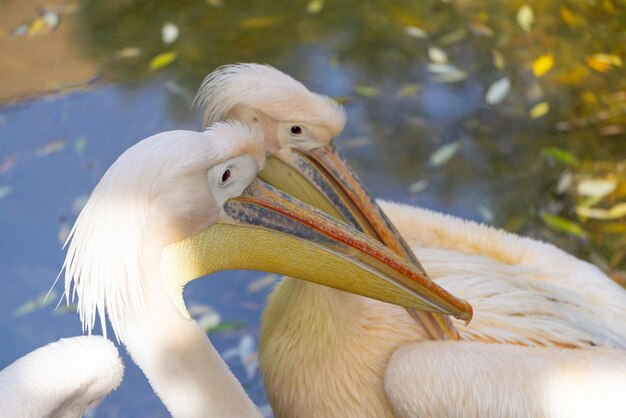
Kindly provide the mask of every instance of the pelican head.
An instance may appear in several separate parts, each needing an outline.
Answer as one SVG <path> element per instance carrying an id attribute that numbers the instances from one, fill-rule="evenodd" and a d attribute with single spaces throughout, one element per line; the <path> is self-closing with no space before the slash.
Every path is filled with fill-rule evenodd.
<path id="1" fill-rule="evenodd" d="M 190 318 L 181 295 L 185 284 L 201 276 L 224 269 L 247 269 L 262 270 L 293 276 L 399 305 L 447 313 L 468 319 L 472 308 L 419 274 L 417 270 L 374 240 L 256 179 L 257 173 L 265 164 L 265 151 L 262 132 L 237 122 L 215 124 L 204 132 L 174 131 L 158 134 L 142 141 L 130 148 L 113 163 L 94 190 L 71 231 L 65 263 L 65 286 L 68 299 L 78 298 L 78 309 L 84 326 L 90 333 L 99 315 L 104 330 L 105 315 L 109 318 L 118 339 L 123 340 L 129 324 L 138 324 L 146 306 L 164 294 L 182 316 Z"/>
<path id="2" fill-rule="evenodd" d="M 240 64 L 223 66 L 212 73 L 204 80 L 196 98 L 196 103 L 203 111 L 204 126 L 209 126 L 216 122 L 228 119 L 240 120 L 252 126 L 257 126 L 264 131 L 266 148 L 271 155 L 284 148 L 293 148 L 303 150 L 309 150 L 327 145 L 331 140 L 342 132 L 346 117 L 343 108 L 329 97 L 311 92 L 300 82 L 270 66 L 257 64 Z"/>

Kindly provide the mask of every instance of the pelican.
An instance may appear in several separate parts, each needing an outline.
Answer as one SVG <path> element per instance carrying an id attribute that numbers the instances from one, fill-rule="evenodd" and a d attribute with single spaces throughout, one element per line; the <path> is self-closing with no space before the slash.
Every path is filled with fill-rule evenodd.
<path id="1" fill-rule="evenodd" d="M 454 297 L 422 275 L 418 270 L 375 241 L 255 179 L 265 160 L 262 132 L 238 123 L 216 123 L 204 132 L 176 131 L 161 133 L 141 141 L 124 152 L 104 174 L 72 228 L 65 261 L 65 292 L 69 301 L 76 298 L 80 317 L 86 332 L 91 333 L 98 317 L 104 332 L 106 319 L 172 415 L 179 417 L 258 417 L 259 413 L 201 329 L 189 316 L 182 295 L 185 284 L 201 276 L 223 269 L 258 269 L 290 275 L 403 306 L 454 315 L 469 321 L 472 307 Z"/>
<path id="2" fill-rule="evenodd" d="M 263 317 L 260 345 L 260 367 L 270 401 L 277 417 L 462 417 L 467 416 L 504 417 L 622 416 L 626 407 L 623 395 L 626 384 L 626 292 L 595 267 L 577 259 L 552 246 L 481 225 L 418 208 L 383 202 L 378 206 L 332 146 L 331 139 L 341 132 L 345 118 L 343 110 L 328 98 L 312 93 L 296 80 L 271 67 L 257 64 L 226 65 L 206 78 L 196 98 L 207 124 L 231 117 L 264 130 L 268 163 L 260 175 L 268 182 L 383 241 L 406 259 L 421 261 L 429 275 L 451 293 L 469 300 L 477 314 L 468 328 L 457 322 L 449 328 L 441 320 L 415 321 L 400 308 L 310 283 L 286 278 L 271 293 Z M 432 341 L 432 337 L 455 339 L 453 329 L 458 328 L 460 341 Z M 405 236 L 399 236 L 386 215 Z"/>
<path id="3" fill-rule="evenodd" d="M 111 341 L 99 336 L 81 336 L 59 340 L 39 348 L 15 361 L 0 372 L 0 414 L 7 417 L 74 418 L 82 417 L 86 409 L 118 387 L 123 377 L 124 367 L 117 350 Z"/>

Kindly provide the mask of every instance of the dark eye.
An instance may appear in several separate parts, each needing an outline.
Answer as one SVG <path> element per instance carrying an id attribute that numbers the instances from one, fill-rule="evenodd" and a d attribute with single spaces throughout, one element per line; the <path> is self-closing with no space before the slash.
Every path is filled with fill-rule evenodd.
<path id="1" fill-rule="evenodd" d="M 290 128 L 291 133 L 295 135 L 298 135 L 302 133 L 302 128 L 299 126 L 295 125 Z"/>
<path id="2" fill-rule="evenodd" d="M 231 176 L 231 171 L 230 169 L 226 169 L 223 173 L 221 179 L 221 183 L 225 183 Z"/>

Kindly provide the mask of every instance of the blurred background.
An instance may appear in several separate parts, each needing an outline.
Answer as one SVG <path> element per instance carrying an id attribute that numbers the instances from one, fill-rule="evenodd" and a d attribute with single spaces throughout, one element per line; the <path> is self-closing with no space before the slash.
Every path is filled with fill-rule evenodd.
<path id="1" fill-rule="evenodd" d="M 486 0 L 360 1 L 209 0 L 149 1 L 3 0 L 0 4 L 0 276 L 0 369 L 34 348 L 63 337 L 82 333 L 74 306 L 61 303 L 62 284 L 53 285 L 64 258 L 61 247 L 81 207 L 104 171 L 125 148 L 156 132 L 175 129 L 201 130 L 200 117 L 190 106 L 203 77 L 220 65 L 239 62 L 269 63 L 300 80 L 312 90 L 332 96 L 346 107 L 349 122 L 336 144 L 375 197 L 423 206 L 550 242 L 599 266 L 623 286 L 626 280 L 626 4 L 621 0 L 519 1 Z M 271 416 L 257 370 L 256 346 L 259 320 L 267 294 L 279 277 L 253 272 L 226 272 L 192 283 L 184 292 L 193 312 L 263 413 Z M 122 387 L 89 412 L 94 417 L 162 417 L 169 416 L 137 367 L 125 356 L 126 374 Z"/>

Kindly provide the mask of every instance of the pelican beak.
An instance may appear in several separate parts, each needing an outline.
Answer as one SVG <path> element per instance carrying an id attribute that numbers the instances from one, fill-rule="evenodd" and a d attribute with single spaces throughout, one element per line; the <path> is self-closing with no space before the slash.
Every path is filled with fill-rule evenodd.
<path id="1" fill-rule="evenodd" d="M 303 151 L 290 148 L 282 149 L 267 160 L 264 170 L 259 173 L 259 177 L 276 187 L 338 219 L 343 220 L 359 230 L 380 241 L 397 254 L 409 261 L 426 277 L 426 273 L 406 242 L 360 181 L 348 164 L 341 156 L 334 145 L 331 143 L 325 146 Z M 436 338 L 459 339 L 458 332 L 448 317 L 411 312 L 412 316 L 426 328 L 430 335 Z"/>
<path id="2" fill-rule="evenodd" d="M 373 239 L 259 180 L 255 180 L 249 188 L 239 197 L 231 199 L 224 205 L 215 224 L 203 231 L 178 243 L 166 247 L 161 257 L 161 273 L 164 287 L 181 313 L 188 317 L 182 296 L 182 289 L 187 282 L 213 272 L 231 269 L 261 270 L 290 276 L 406 307 L 448 314 L 464 320 L 471 320 L 472 310 L 468 303 L 451 295 L 422 274 L 418 269 Z"/>

